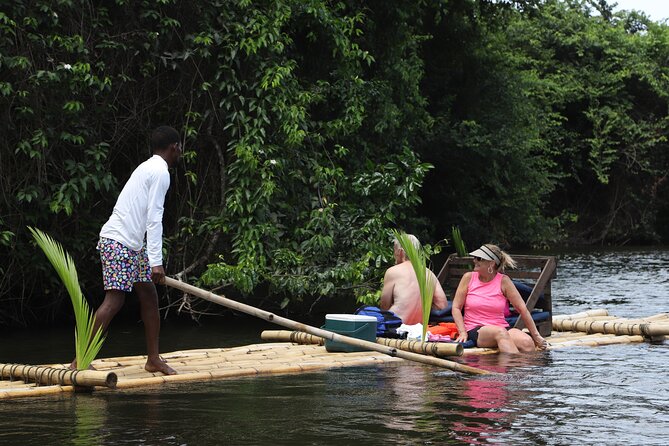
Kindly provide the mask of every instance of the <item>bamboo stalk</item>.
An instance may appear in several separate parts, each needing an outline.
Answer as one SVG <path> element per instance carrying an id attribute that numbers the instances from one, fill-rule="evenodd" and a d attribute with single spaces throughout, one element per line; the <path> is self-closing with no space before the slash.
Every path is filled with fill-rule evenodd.
<path id="1" fill-rule="evenodd" d="M 647 337 L 660 336 L 669 335 L 669 324 L 649 323 L 632 324 L 621 322 L 589 321 L 571 320 L 553 321 L 553 329 L 560 331 L 576 331 L 590 333 L 601 333 L 621 335 L 641 335 Z"/>
<path id="2" fill-rule="evenodd" d="M 5 388 L 10 388 L 14 387 L 27 385 L 32 386 L 34 386 L 34 383 L 27 383 L 21 380 L 4 381 L 0 380 L 0 389 Z"/>
<path id="3" fill-rule="evenodd" d="M 657 314 L 643 318 L 649 321 L 657 321 L 665 319 L 669 319 L 669 313 L 661 313 Z"/>
<path id="4" fill-rule="evenodd" d="M 607 335 L 599 337 L 595 337 L 590 335 L 580 338 L 561 343 L 552 345 L 553 348 L 562 348 L 580 346 L 598 346 L 614 344 L 640 343 L 644 341 L 644 337 L 635 335 L 631 336 L 625 335 Z"/>
<path id="5" fill-rule="evenodd" d="M 156 377 L 153 376 L 149 377 L 141 378 L 126 380 L 122 380 L 117 384 L 117 388 L 122 389 L 132 388 L 137 387 L 157 385 L 165 383 L 165 376 L 158 376 Z M 175 374 L 170 376 L 176 376 Z"/>
<path id="6" fill-rule="evenodd" d="M 74 390 L 72 386 L 46 386 L 42 387 L 38 387 L 7 389 L 0 390 L 0 400 L 5 399 L 17 398 L 31 396 L 42 396 L 56 394 L 56 393 L 71 392 Z"/>
<path id="7" fill-rule="evenodd" d="M 489 348 L 475 347 L 473 348 L 469 348 L 464 350 L 463 354 L 466 356 L 473 355 L 481 355 L 496 354 L 500 351 L 496 348 Z"/>
<path id="8" fill-rule="evenodd" d="M 454 356 L 462 356 L 464 350 L 461 344 L 457 343 L 443 343 L 412 341 L 396 339 L 377 337 L 376 343 L 382 345 L 393 347 L 406 351 L 439 357 Z M 324 345 L 324 339 L 320 337 L 297 331 L 277 330 L 266 330 L 261 333 L 261 339 L 266 340 L 274 340 L 304 344 Z"/>
<path id="9" fill-rule="evenodd" d="M 94 370 L 73 370 L 62 368 L 16 364 L 4 364 L 0 363 L 0 377 L 4 379 L 19 379 L 32 381 L 48 385 L 58 384 L 62 386 L 76 386 L 91 387 L 98 386 L 114 388 L 117 382 L 117 375 L 112 372 L 102 372 Z"/>
<path id="10" fill-rule="evenodd" d="M 491 372 L 484 370 L 435 357 L 425 356 L 410 352 L 406 352 L 393 347 L 382 346 L 373 342 L 353 338 L 297 322 L 251 306 L 234 301 L 171 278 L 166 277 L 164 282 L 167 285 L 187 293 L 232 309 L 299 331 L 305 332 L 328 339 L 335 342 L 339 342 L 378 352 L 408 360 L 445 368 L 455 371 L 472 374 L 490 374 Z"/>
<path id="11" fill-rule="evenodd" d="M 583 318 L 591 316 L 609 316 L 608 310 L 604 309 L 595 309 L 573 314 L 565 315 L 553 315 L 552 318 L 553 321 L 558 321 L 566 319 L 576 319 Z"/>
<path id="12" fill-rule="evenodd" d="M 641 332 L 640 334 L 646 337 L 666 336 L 669 335 L 669 323 L 650 323 L 648 324 L 640 324 Z"/>
<path id="13" fill-rule="evenodd" d="M 574 319 L 567 319 L 569 320 L 590 321 L 602 321 L 627 320 L 624 318 L 615 317 L 610 315 L 602 315 L 600 316 L 590 316 L 582 318 Z"/>
<path id="14" fill-rule="evenodd" d="M 558 331 L 554 331 L 551 336 L 550 344 L 558 342 L 575 338 L 580 338 L 586 336 L 599 336 L 602 334 L 588 334 L 583 332 L 573 331 L 568 331 L 562 332 Z"/>
<path id="15" fill-rule="evenodd" d="M 324 338 L 297 331 L 279 330 L 265 330 L 261 332 L 261 339 L 268 341 L 275 341 L 290 342 L 298 344 L 310 344 L 323 346 L 325 342 Z"/>

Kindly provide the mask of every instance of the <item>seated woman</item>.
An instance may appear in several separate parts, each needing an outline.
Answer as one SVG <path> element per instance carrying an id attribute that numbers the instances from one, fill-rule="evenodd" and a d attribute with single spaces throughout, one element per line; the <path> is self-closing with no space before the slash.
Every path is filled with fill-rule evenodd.
<path id="1" fill-rule="evenodd" d="M 547 343 L 539 333 L 524 301 L 509 277 L 501 273 L 505 267 L 515 267 L 515 262 L 510 256 L 495 245 L 487 244 L 469 254 L 474 257 L 474 270 L 463 275 L 456 291 L 452 307 L 452 314 L 459 331 L 458 342 L 474 341 L 477 347 L 498 348 L 500 352 L 513 353 L 535 351 L 535 346 L 542 350 L 547 347 Z M 529 330 L 530 335 L 516 328 L 510 328 L 503 315 L 508 301 L 518 313 Z M 462 312 L 464 307 L 464 319 Z"/>

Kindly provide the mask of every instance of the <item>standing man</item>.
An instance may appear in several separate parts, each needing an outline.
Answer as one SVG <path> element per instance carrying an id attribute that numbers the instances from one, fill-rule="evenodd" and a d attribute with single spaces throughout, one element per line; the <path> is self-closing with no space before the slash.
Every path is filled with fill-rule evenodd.
<path id="1" fill-rule="evenodd" d="M 162 222 L 165 196 L 170 184 L 169 167 L 175 166 L 183 153 L 178 132 L 170 126 L 161 126 L 152 131 L 150 143 L 153 156 L 139 165 L 134 171 L 120 193 L 111 216 L 101 229 L 97 247 L 101 258 L 105 298 L 95 314 L 96 325 L 106 330 L 110 322 L 124 304 L 126 292 L 134 290 L 139 300 L 141 316 L 144 324 L 148 359 L 144 368 L 149 372 L 161 372 L 167 375 L 177 374 L 159 355 L 159 343 L 160 321 L 157 290 L 155 285 L 163 282 L 165 275 L 162 256 Z"/>
<path id="2" fill-rule="evenodd" d="M 385 273 L 380 305 L 380 309 L 391 311 L 401 318 L 404 324 L 411 325 L 422 323 L 422 302 L 418 282 L 412 265 L 405 252 L 402 248 L 398 240 L 394 240 L 394 256 L 396 264 L 388 269 Z M 447 300 L 441 285 L 435 276 L 435 289 L 433 295 L 432 308 L 440 310 L 446 308 Z M 407 234 L 415 248 L 420 250 L 420 243 L 414 235 Z M 435 275 L 428 268 L 428 274 Z"/>

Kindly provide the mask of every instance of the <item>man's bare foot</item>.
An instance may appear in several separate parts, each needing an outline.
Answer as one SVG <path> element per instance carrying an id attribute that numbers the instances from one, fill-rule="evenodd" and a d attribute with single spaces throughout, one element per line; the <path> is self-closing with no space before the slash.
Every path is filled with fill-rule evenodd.
<path id="1" fill-rule="evenodd" d="M 149 358 L 144 366 L 145 370 L 152 373 L 157 372 L 161 372 L 166 375 L 174 375 L 178 373 L 172 368 L 161 358 L 153 359 Z"/>

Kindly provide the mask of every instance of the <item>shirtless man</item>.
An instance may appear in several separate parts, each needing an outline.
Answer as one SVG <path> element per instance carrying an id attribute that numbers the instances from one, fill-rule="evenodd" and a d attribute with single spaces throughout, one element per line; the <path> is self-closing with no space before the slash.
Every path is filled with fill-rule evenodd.
<path id="1" fill-rule="evenodd" d="M 394 239 L 394 256 L 396 264 L 388 269 L 385 274 L 380 306 L 381 310 L 390 310 L 402 319 L 403 323 L 407 325 L 422 323 L 422 305 L 419 287 L 416 276 L 411 263 L 398 241 Z M 447 300 L 441 285 L 435 277 L 435 288 L 433 296 L 432 308 L 440 310 L 446 308 Z M 408 236 L 416 248 L 420 248 L 420 243 L 415 236 L 408 234 Z M 433 272 L 428 270 L 430 274 L 434 276 Z"/>

